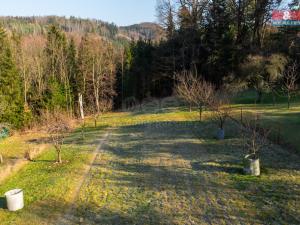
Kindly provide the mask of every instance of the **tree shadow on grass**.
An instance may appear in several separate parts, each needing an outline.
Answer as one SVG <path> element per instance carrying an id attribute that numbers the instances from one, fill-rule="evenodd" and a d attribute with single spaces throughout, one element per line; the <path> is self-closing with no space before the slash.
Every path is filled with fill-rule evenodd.
<path id="1" fill-rule="evenodd" d="M 107 150 L 120 157 L 133 158 L 138 158 L 149 157 L 157 154 L 164 153 L 182 157 L 187 160 L 194 160 L 198 157 L 200 162 L 209 160 L 219 162 L 230 160 L 232 164 L 241 164 L 246 153 L 243 146 L 238 129 L 233 124 L 229 124 L 227 128 L 227 138 L 222 141 L 215 140 L 214 135 L 215 127 L 205 129 L 207 122 L 200 123 L 196 121 L 184 122 L 156 122 L 130 126 L 120 127 L 115 136 L 111 138 L 112 142 L 117 143 L 122 143 L 119 148 L 108 146 Z M 276 146 L 261 151 L 261 158 L 263 166 L 267 168 L 280 169 L 287 169 L 300 170 L 300 166 L 299 162 L 300 158 L 298 155 L 289 153 Z"/>
<path id="2" fill-rule="evenodd" d="M 266 176 L 259 177 L 241 176 L 237 175 L 232 177 L 233 186 L 249 201 L 249 205 L 253 205 L 257 209 L 264 209 L 257 211 L 255 217 L 260 220 L 267 224 L 300 224 L 300 216 L 299 212 L 300 206 L 299 200 L 300 192 L 300 185 L 289 181 L 275 180 L 271 180 Z"/>
<path id="3" fill-rule="evenodd" d="M 35 159 L 29 162 L 34 163 L 54 163 L 52 164 L 56 163 L 56 160 L 54 159 L 52 160 L 48 159 L 50 160 L 40 159 Z"/>
<path id="4" fill-rule="evenodd" d="M 103 150 L 114 157 L 109 163 L 100 163 L 93 165 L 112 171 L 107 176 L 101 177 L 93 176 L 93 182 L 105 182 L 112 183 L 116 186 L 122 186 L 127 190 L 140 188 L 141 191 L 148 190 L 165 192 L 170 191 L 176 194 L 178 199 L 182 199 L 188 195 L 197 199 L 201 196 L 205 197 L 210 195 L 216 198 L 216 203 L 207 202 L 199 203 L 206 205 L 198 211 L 205 209 L 209 213 L 208 220 L 216 218 L 222 219 L 228 215 L 238 217 L 246 223 L 251 219 L 247 210 L 251 210 L 254 205 L 258 223 L 271 224 L 297 224 L 297 215 L 292 209 L 288 208 L 289 202 L 299 199 L 299 185 L 292 183 L 286 183 L 282 181 L 258 178 L 251 178 L 240 175 L 240 168 L 238 163 L 242 158 L 243 151 L 238 145 L 231 149 L 226 148 L 227 140 L 221 141 L 208 140 L 204 138 L 204 142 L 199 141 L 193 134 L 193 123 L 179 122 L 160 122 L 151 124 L 123 127 L 111 138 L 110 143 L 103 146 Z M 79 214 L 71 220 L 70 224 L 80 224 L 80 218 L 82 217 L 83 224 L 174 224 L 173 219 L 170 215 L 165 215 L 150 204 L 143 202 L 138 202 L 135 208 L 127 211 L 114 211 L 107 207 L 100 208 L 91 204 L 77 205 Z M 47 201 L 31 211 L 44 220 L 51 219 L 51 214 L 62 213 L 61 208 L 69 208 L 68 204 L 55 201 Z M 185 169 L 177 165 L 153 165 L 146 164 L 142 160 L 163 155 L 169 156 L 172 160 L 179 158 L 189 162 Z M 239 204 L 224 202 L 234 195 L 238 195 L 238 200 L 245 199 L 250 206 L 246 205 L 244 210 Z M 297 159 L 286 156 L 286 158 L 280 156 L 278 160 L 285 161 L 289 160 L 296 161 Z M 267 205 L 269 211 L 259 216 L 260 210 Z M 98 137 L 98 131 L 91 131 L 91 139 L 89 143 L 93 142 L 94 134 Z M 268 153 L 263 153 L 262 160 L 269 158 Z M 223 181 L 229 178 L 233 178 L 230 184 Z M 227 212 L 231 204 L 235 211 Z M 175 209 L 181 212 L 180 206 L 173 205 Z M 223 172 L 227 173 L 225 177 L 219 175 Z M 278 169 L 285 165 L 274 167 Z M 203 215 L 197 215 L 201 220 Z M 81 141 L 76 143 L 81 146 Z M 281 212 L 284 216 L 278 216 Z M 119 204 L 126 204 L 125 201 Z M 190 192 L 185 192 L 188 188 Z M 230 144 L 232 140 L 228 140 Z"/>
<path id="5" fill-rule="evenodd" d="M 51 199 L 49 199 L 42 202 L 38 202 L 32 205 L 30 211 L 25 212 L 26 214 L 29 213 L 31 218 L 33 214 L 40 221 L 46 222 L 48 224 L 59 224 L 63 225 L 74 224 L 87 224 L 91 225 L 102 224 L 109 225 L 132 224 L 144 224 L 151 225 L 166 224 L 170 225 L 175 224 L 170 216 L 164 214 L 158 211 L 151 206 L 151 204 L 143 202 L 138 202 L 136 206 L 133 208 L 126 210 L 118 211 L 120 210 L 114 210 L 108 207 L 98 207 L 92 203 L 84 202 L 77 201 L 75 205 L 71 205 L 62 201 Z M 72 209 L 67 215 L 66 213 L 71 207 Z"/>
<path id="6" fill-rule="evenodd" d="M 166 215 L 159 211 L 153 208 L 150 203 L 144 202 L 140 202 L 136 207 L 132 208 L 127 211 L 114 211 L 108 208 L 96 208 L 90 205 L 81 206 L 77 210 L 78 213 L 77 218 L 81 219 L 83 224 L 96 224 L 117 225 L 123 224 L 156 225 L 163 224 L 167 225 L 171 225 L 175 224 L 170 216 Z M 77 220 L 72 222 L 78 222 Z"/>
<path id="7" fill-rule="evenodd" d="M 205 138 L 201 141 L 197 141 L 197 138 L 193 134 L 193 125 L 189 126 L 184 122 L 161 122 L 140 126 L 130 126 L 120 128 L 118 135 L 113 138 L 112 143 L 122 143 L 118 145 L 107 146 L 104 150 L 118 157 L 121 161 L 113 161 L 110 165 L 114 171 L 114 176 L 110 178 L 115 181 L 117 185 L 123 185 L 127 187 L 135 187 L 139 185 L 151 190 L 157 188 L 154 184 L 158 182 L 160 185 L 158 190 L 170 190 L 174 189 L 181 191 L 187 188 L 186 182 L 196 185 L 197 181 L 208 178 L 204 188 L 214 195 L 222 195 L 222 192 L 229 192 L 236 193 L 235 188 L 238 192 L 240 202 L 246 199 L 250 204 L 244 208 L 239 209 L 236 216 L 243 217 L 239 220 L 244 220 L 249 222 L 250 217 L 247 216 L 247 210 L 251 210 L 252 204 L 257 209 L 266 207 L 268 211 L 260 214 L 258 210 L 255 210 L 256 216 L 254 219 L 257 223 L 298 224 L 300 220 L 296 210 L 299 206 L 300 186 L 296 183 L 270 179 L 266 171 L 272 173 L 276 176 L 277 171 L 281 170 L 294 172 L 300 170 L 299 160 L 298 156 L 288 154 L 277 148 L 267 149 L 261 152 L 261 158 L 263 169 L 263 178 L 252 178 L 242 175 L 243 173 L 241 164 L 245 153 L 239 140 L 231 139 L 223 141 L 212 140 Z M 150 159 L 152 157 L 165 157 L 162 154 L 174 159 L 178 158 L 190 161 L 192 172 L 187 167 L 183 170 L 177 165 L 164 166 L 144 164 L 138 159 Z M 228 178 L 234 178 L 233 183 L 221 183 Z M 201 195 L 201 189 L 194 192 L 195 196 Z M 211 210 L 215 213 L 215 208 L 211 206 Z M 295 205 L 294 208 L 290 206 L 291 202 Z M 122 160 L 129 160 L 126 164 Z M 221 174 L 226 173 L 225 177 Z"/>
<path id="8" fill-rule="evenodd" d="M 132 164 L 119 162 L 115 162 L 110 165 L 111 168 L 106 167 L 106 168 L 115 172 L 110 178 L 110 180 L 113 180 L 115 186 L 130 188 L 142 187 L 148 190 L 157 191 L 169 190 L 186 191 L 186 183 L 189 179 L 190 181 L 196 180 L 196 174 L 192 174 L 189 172 L 185 172 L 179 169 L 175 170 L 167 166 L 156 166 L 146 165 L 142 163 Z M 101 182 L 101 178 L 97 181 Z"/>
<path id="9" fill-rule="evenodd" d="M 51 139 L 48 137 L 40 137 L 42 138 L 35 139 L 31 139 L 26 141 L 27 143 L 34 144 L 46 144 L 51 143 Z"/>
<path id="10" fill-rule="evenodd" d="M 243 169 L 241 166 L 231 165 L 231 161 L 229 165 L 225 162 L 220 163 L 220 162 L 217 163 L 213 161 L 210 162 L 192 162 L 191 165 L 193 170 L 197 171 L 201 171 L 218 172 L 223 172 L 229 174 L 243 174 Z"/>
<path id="11" fill-rule="evenodd" d="M 69 134 L 65 139 L 64 144 L 68 145 L 68 144 L 72 145 L 85 146 L 91 145 L 98 144 L 99 140 L 100 139 L 102 135 L 101 131 L 102 131 L 108 127 L 109 126 L 99 126 L 95 127 L 88 127 L 84 128 L 84 136 L 83 138 L 81 128 L 79 128 Z M 28 140 L 27 142 L 33 144 L 31 143 L 38 144 L 51 144 L 52 142 L 51 138 L 47 137 L 42 137 L 44 138 L 34 139 Z"/>

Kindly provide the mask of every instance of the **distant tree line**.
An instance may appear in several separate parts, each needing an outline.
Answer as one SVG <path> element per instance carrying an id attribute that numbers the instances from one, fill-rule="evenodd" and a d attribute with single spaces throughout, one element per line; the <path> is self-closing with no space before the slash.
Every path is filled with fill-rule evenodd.
<path id="1" fill-rule="evenodd" d="M 65 17 L 51 16 L 41 17 L 34 16 L 30 17 L 0 17 L 0 20 L 3 26 L 7 29 L 15 32 L 21 35 L 30 35 L 32 34 L 37 35 L 46 34 L 50 25 L 55 25 L 63 31 L 70 33 L 93 33 L 109 38 L 115 38 L 118 32 L 118 27 L 114 24 L 105 22 L 98 20 L 83 19 L 74 17 L 67 18 Z"/>
<path id="2" fill-rule="evenodd" d="M 278 89 L 278 83 L 283 82 L 285 69 L 294 63 L 299 71 L 300 53 L 299 27 L 272 27 L 270 21 L 272 9 L 277 8 L 282 1 L 272 0 L 179 0 L 159 0 L 157 6 L 158 18 L 166 33 L 166 38 L 155 44 L 150 40 L 140 40 L 132 43 L 126 48 L 124 54 L 126 59 L 122 66 L 123 70 L 118 73 L 118 92 L 123 94 L 119 95 L 118 104 L 125 103 L 134 99 L 137 103 L 148 97 L 164 97 L 173 93 L 174 86 L 178 80 L 176 74 L 183 74 L 180 72 L 189 71 L 199 77 L 212 83 L 217 87 L 228 85 L 234 86 L 235 90 L 242 88 L 254 88 L 257 92 L 257 102 L 261 101 L 263 92 L 270 92 L 275 96 Z"/>
<path id="3" fill-rule="evenodd" d="M 136 25 L 129 28 L 122 28 L 127 32 L 143 32 L 138 41 L 134 38 L 130 41 L 128 36 L 119 38 L 121 28 L 100 21 L 59 17 L 2 17 L 0 31 L 0 121 L 9 123 L 18 128 L 28 126 L 46 111 L 64 111 L 70 116 L 79 116 L 78 98 L 82 94 L 85 112 L 96 117 L 110 109 L 141 104 L 144 99 L 153 97 L 160 98 L 171 95 L 180 80 L 180 74 L 192 74 L 194 78 L 198 78 L 204 82 L 208 82 L 217 88 L 228 86 L 232 90 L 251 88 L 257 91 L 257 102 L 261 101 L 263 93 L 268 92 L 272 94 L 275 102 L 279 89 L 291 98 L 298 81 L 295 77 L 299 70 L 300 52 L 299 32 L 296 27 L 276 28 L 271 26 L 270 21 L 271 10 L 277 7 L 280 1 L 274 0 L 173 0 L 159 0 L 157 6 L 157 14 L 164 31 L 159 42 L 151 29 L 162 31 L 151 24 L 144 24 L 144 29 Z"/>
<path id="4" fill-rule="evenodd" d="M 78 116 L 79 112 L 78 99 L 80 94 L 83 96 L 85 112 L 92 114 L 98 114 L 104 111 L 112 109 L 115 92 L 115 81 L 117 53 L 117 49 L 113 46 L 112 42 L 98 35 L 85 33 L 81 36 L 72 36 L 68 35 L 56 26 L 52 24 L 45 35 L 32 35 L 26 36 L 12 32 L 8 32 L 2 27 L 0 27 L 0 116 L 1 122 L 6 122 L 18 128 L 29 126 L 41 116 L 45 111 L 52 112 L 60 110 L 60 111 L 67 112 L 70 117 Z"/>
<path id="5" fill-rule="evenodd" d="M 164 32 L 161 26 L 157 24 L 153 23 L 145 23 L 137 24 L 129 26 L 125 26 L 119 27 L 113 23 L 110 23 L 99 20 L 93 19 L 86 19 L 74 17 L 72 16 L 68 18 L 67 17 L 51 16 L 40 16 L 24 17 L 0 16 L 0 24 L 2 24 L 4 28 L 15 33 L 17 33 L 22 36 L 35 35 L 43 35 L 47 34 L 49 27 L 53 25 L 57 26 L 61 30 L 67 33 L 72 34 L 81 34 L 89 33 L 101 36 L 106 38 L 119 44 L 123 44 L 129 40 L 137 40 L 140 38 L 145 39 L 149 39 L 153 40 L 158 41 L 164 36 Z"/>

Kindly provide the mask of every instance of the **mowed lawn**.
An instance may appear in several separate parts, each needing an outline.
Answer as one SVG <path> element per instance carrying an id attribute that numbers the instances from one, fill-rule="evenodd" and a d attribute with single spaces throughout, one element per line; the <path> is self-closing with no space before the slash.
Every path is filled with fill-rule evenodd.
<path id="1" fill-rule="evenodd" d="M 88 125 L 85 134 L 85 139 L 83 139 L 79 128 L 66 139 L 62 154 L 63 164 L 59 165 L 55 163 L 56 153 L 52 146 L 47 149 L 37 158 L 23 167 L 20 171 L 11 175 L 10 177 L 0 184 L 0 224 L 3 225 L 7 224 L 18 225 L 58 224 L 66 211 L 72 203 L 74 196 L 74 192 L 79 181 L 82 177 L 83 172 L 90 161 L 93 152 L 102 136 L 105 129 L 104 127 L 93 128 Z M 5 200 L 3 196 L 6 191 L 16 188 L 22 188 L 25 193 L 25 209 L 14 213 L 8 212 L 5 208 Z M 44 137 L 40 140 L 44 141 Z"/>
<path id="2" fill-rule="evenodd" d="M 272 133 L 272 139 L 276 141 L 278 140 L 280 144 L 286 147 L 299 153 L 300 155 L 300 93 L 295 97 L 292 100 L 290 109 L 288 109 L 287 101 L 285 97 L 277 97 L 275 106 L 273 105 L 272 96 L 265 94 L 262 104 L 253 104 L 255 98 L 255 93 L 251 92 L 242 93 L 236 100 L 236 104 L 233 105 L 235 117 L 240 120 L 240 109 L 243 109 L 244 117 L 258 113 L 261 119 L 261 122 L 271 129 Z"/>
<path id="3" fill-rule="evenodd" d="M 25 190 L 26 208 L 20 212 L 10 213 L 0 208 L 0 224 L 131 224 L 183 224 L 300 224 L 300 158 L 298 154 L 291 153 L 281 147 L 273 145 L 261 152 L 262 168 L 262 176 L 255 178 L 242 174 L 242 160 L 245 153 L 243 149 L 238 129 L 235 124 L 229 122 L 226 128 L 227 139 L 219 142 L 214 138 L 216 127 L 207 120 L 201 123 L 196 121 L 197 112 L 190 113 L 179 107 L 174 107 L 172 100 L 168 99 L 163 104 L 163 109 L 159 109 L 155 103 L 147 104 L 142 111 L 110 113 L 99 118 L 98 128 L 93 128 L 91 124 L 86 128 L 86 138 L 82 140 L 79 129 L 69 137 L 63 151 L 63 159 L 67 161 L 62 165 L 54 164 L 55 152 L 51 148 L 43 154 L 34 162 L 27 165 L 17 174 L 12 176 L 0 186 L 0 195 L 11 188 L 19 187 Z M 108 131 L 109 133 L 78 194 L 73 205 L 74 193 L 85 168 L 90 162 L 91 156 L 99 141 Z M 71 213 L 66 218 L 66 212 Z M 71 206 L 76 207 L 70 211 Z"/>
<path id="4" fill-rule="evenodd" d="M 218 141 L 214 139 L 215 127 L 207 123 L 195 122 L 191 119 L 197 117 L 196 113 L 191 114 L 185 111 L 176 111 L 173 107 L 165 110 L 131 114 L 108 115 L 101 122 L 105 124 L 113 120 L 116 127 L 92 168 L 91 173 L 80 193 L 78 204 L 73 223 L 92 224 L 300 224 L 300 159 L 298 155 L 292 154 L 277 146 L 273 146 L 262 153 L 263 176 L 256 178 L 242 175 L 242 158 L 245 153 L 235 125 L 230 123 L 227 128 L 228 138 L 224 141 Z"/>

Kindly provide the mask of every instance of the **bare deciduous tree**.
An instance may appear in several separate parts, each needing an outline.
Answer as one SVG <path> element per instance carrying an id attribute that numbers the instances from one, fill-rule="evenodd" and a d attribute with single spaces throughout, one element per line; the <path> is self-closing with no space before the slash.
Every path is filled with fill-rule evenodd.
<path id="1" fill-rule="evenodd" d="M 268 139 L 269 135 L 270 135 L 271 129 L 264 127 L 266 126 L 261 126 L 260 122 L 260 118 L 258 114 L 256 113 L 252 119 L 245 119 L 241 127 L 241 131 L 243 138 L 244 148 L 248 151 L 247 154 L 251 155 L 253 159 L 258 159 L 260 150 L 267 146 L 270 143 Z"/>
<path id="2" fill-rule="evenodd" d="M 215 91 L 215 87 L 210 83 L 202 79 L 195 76 L 190 72 L 186 72 L 177 76 L 178 84 L 176 87 L 176 92 L 178 96 L 189 104 L 190 106 L 195 105 L 198 107 L 199 111 L 199 117 L 200 121 L 202 120 L 202 116 L 203 110 L 204 107 L 209 105 L 209 102 L 212 97 L 213 96 Z"/>
<path id="3" fill-rule="evenodd" d="M 214 85 L 202 79 L 200 79 L 197 84 L 196 89 L 193 96 L 194 102 L 197 106 L 199 110 L 199 113 L 200 121 L 202 121 L 202 117 L 203 109 L 205 106 L 209 106 L 210 99 L 214 96 L 215 90 L 215 89 Z"/>
<path id="4" fill-rule="evenodd" d="M 258 176 L 261 174 L 260 165 L 259 153 L 263 148 L 268 146 L 270 143 L 268 140 L 269 132 L 270 134 L 271 129 L 266 128 L 265 126 L 261 126 L 258 114 L 255 114 L 255 116 L 253 120 L 252 118 L 245 120 L 246 121 L 241 124 L 241 131 L 243 138 L 244 147 L 247 152 L 244 158 L 244 171 L 247 175 Z"/>
<path id="5" fill-rule="evenodd" d="M 297 82 L 299 78 L 299 76 L 297 68 L 297 64 L 298 63 L 294 62 L 289 66 L 288 66 L 284 74 L 284 76 L 283 89 L 286 94 L 288 103 L 288 109 L 290 109 L 291 99 L 297 90 Z"/>
<path id="6" fill-rule="evenodd" d="M 175 25 L 175 5 L 174 1 L 168 0 L 157 0 L 157 7 L 156 5 L 157 16 L 161 25 L 166 29 L 167 33 L 167 37 L 170 38 L 173 36 L 176 28 Z"/>
<path id="7" fill-rule="evenodd" d="M 47 130 L 47 131 L 50 135 L 51 141 L 56 151 L 57 155 L 57 163 L 62 163 L 62 159 L 61 155 L 62 149 L 66 135 L 70 132 L 72 126 L 71 125 L 70 118 L 69 118 L 65 115 L 61 113 L 55 111 L 52 113 L 48 112 L 44 114 L 44 120 Z"/>
<path id="8" fill-rule="evenodd" d="M 26 41 L 23 45 L 27 46 L 28 48 L 26 56 L 30 62 L 30 72 L 32 77 L 31 82 L 31 84 L 37 92 L 36 95 L 41 97 L 46 88 L 46 83 L 47 81 L 45 77 L 45 59 L 44 48 L 46 44 L 46 39 L 42 36 L 32 36 L 32 38 Z"/>
<path id="9" fill-rule="evenodd" d="M 191 73 L 187 73 L 185 72 L 182 74 L 178 74 L 177 77 L 178 83 L 175 88 L 175 91 L 178 97 L 184 101 L 189 104 L 190 109 L 190 113 L 192 110 L 192 106 L 194 102 L 193 95 L 193 94 L 195 91 L 195 86 L 197 85 L 195 81 L 197 81 L 197 80 Z"/>
<path id="10" fill-rule="evenodd" d="M 115 84 L 116 60 L 116 53 L 113 48 L 112 44 L 94 35 L 87 35 L 82 42 L 82 46 L 81 55 L 85 58 L 80 70 L 84 77 L 84 87 L 82 91 L 87 102 L 88 103 L 90 112 L 93 114 L 94 118 L 95 126 L 97 126 L 97 120 L 100 114 L 106 111 L 112 107 L 113 96 L 115 95 L 114 84 Z"/>
<path id="11" fill-rule="evenodd" d="M 232 109 L 230 105 L 231 100 L 231 96 L 229 94 L 222 90 L 221 90 L 214 92 L 214 95 L 209 98 L 208 105 L 212 112 L 212 120 L 217 123 L 220 130 L 224 130 L 224 127 L 227 120 L 230 116 Z"/>

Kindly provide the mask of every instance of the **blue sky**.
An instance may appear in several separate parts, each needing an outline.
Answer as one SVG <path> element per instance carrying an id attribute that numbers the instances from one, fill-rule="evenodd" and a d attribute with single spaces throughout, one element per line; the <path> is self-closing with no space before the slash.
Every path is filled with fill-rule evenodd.
<path id="1" fill-rule="evenodd" d="M 91 18 L 100 19 L 104 21 L 116 23 L 118 25 L 128 25 L 143 22 L 152 22 L 156 21 L 155 12 L 156 0 L 0 0 L 0 15 L 5 16 L 9 15 L 14 16 L 41 16 L 45 15 L 74 16 L 85 18 Z"/>

